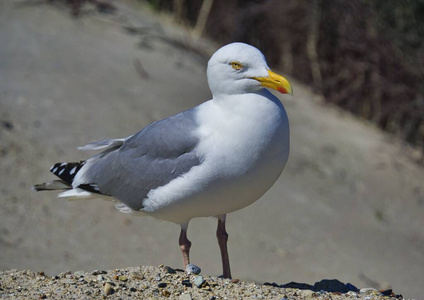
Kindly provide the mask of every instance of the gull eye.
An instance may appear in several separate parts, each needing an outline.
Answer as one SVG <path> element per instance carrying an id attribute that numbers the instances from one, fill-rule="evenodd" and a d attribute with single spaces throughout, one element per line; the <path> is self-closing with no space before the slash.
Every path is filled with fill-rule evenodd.
<path id="1" fill-rule="evenodd" d="M 232 68 L 236 70 L 239 70 L 243 68 L 243 65 L 240 63 L 236 61 L 234 61 L 230 63 Z"/>

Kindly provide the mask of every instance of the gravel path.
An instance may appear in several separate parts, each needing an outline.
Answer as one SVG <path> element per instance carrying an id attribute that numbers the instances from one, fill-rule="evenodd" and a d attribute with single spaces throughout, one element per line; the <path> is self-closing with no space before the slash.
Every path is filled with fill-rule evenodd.
<path id="1" fill-rule="evenodd" d="M 236 279 L 231 280 L 208 276 L 194 275 L 188 275 L 181 270 L 177 270 L 162 265 L 158 267 L 135 267 L 105 271 L 96 270 L 88 273 L 82 271 L 72 272 L 68 271 L 55 276 L 47 276 L 42 272 L 9 270 L 0 272 L 0 299 L 9 299 L 121 299 L 178 299 L 182 300 L 199 299 L 331 299 L 386 299 L 405 299 L 400 295 L 396 295 L 390 290 L 380 292 L 371 288 L 366 288 L 358 290 L 352 285 L 342 283 L 336 280 L 323 280 L 310 287 L 306 284 L 290 283 L 286 285 L 268 284 L 263 285 L 252 282 L 243 282 Z"/>

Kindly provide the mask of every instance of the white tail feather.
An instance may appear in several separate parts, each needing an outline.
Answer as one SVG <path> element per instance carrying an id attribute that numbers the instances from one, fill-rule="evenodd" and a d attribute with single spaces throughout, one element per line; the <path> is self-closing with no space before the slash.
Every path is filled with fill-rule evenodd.
<path id="1" fill-rule="evenodd" d="M 94 198 L 99 195 L 83 190 L 79 188 L 75 188 L 58 194 L 58 197 L 65 198 L 69 198 L 69 200 L 75 199 L 81 199 Z"/>

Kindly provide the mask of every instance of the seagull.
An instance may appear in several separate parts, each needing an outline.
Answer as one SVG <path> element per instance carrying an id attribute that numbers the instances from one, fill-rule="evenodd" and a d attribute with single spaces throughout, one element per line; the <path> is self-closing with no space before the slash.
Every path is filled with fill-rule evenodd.
<path id="1" fill-rule="evenodd" d="M 113 198 L 116 202 L 116 208 L 122 212 L 146 215 L 178 224 L 181 228 L 179 243 L 185 267 L 190 263 L 189 255 L 191 243 L 187 237 L 187 230 L 190 220 L 197 217 L 216 217 L 218 221 L 216 234 L 222 258 L 223 277 L 231 278 L 230 264 L 227 247 L 226 215 L 252 204 L 268 191 L 283 171 L 289 157 L 289 120 L 282 103 L 267 89 L 273 89 L 285 94 L 292 94 L 292 87 L 287 79 L 271 71 L 263 55 L 256 47 L 243 43 L 231 43 L 217 50 L 209 60 L 207 68 L 207 79 L 213 98 L 200 105 L 149 125 L 137 133 L 126 138 L 97 141 L 78 148 L 82 150 L 101 150 L 98 154 L 84 161 L 56 163 L 50 171 L 60 179 L 33 186 L 34 191 L 49 190 L 64 190 L 57 196 L 71 199 L 92 198 Z"/>

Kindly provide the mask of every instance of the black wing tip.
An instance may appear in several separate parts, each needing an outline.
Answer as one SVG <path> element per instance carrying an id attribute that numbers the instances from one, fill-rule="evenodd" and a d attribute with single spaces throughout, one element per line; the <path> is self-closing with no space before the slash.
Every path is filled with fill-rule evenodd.
<path id="1" fill-rule="evenodd" d="M 51 172 L 58 177 L 67 183 L 71 184 L 73 181 L 76 175 L 84 165 L 87 161 L 81 161 L 79 162 L 60 162 L 55 164 L 50 168 L 50 172 Z"/>
<path id="2" fill-rule="evenodd" d="M 100 190 L 96 184 L 81 184 L 77 187 L 87 191 L 98 194 L 102 194 Z M 103 195 L 107 195 L 105 194 L 103 194 Z"/>

